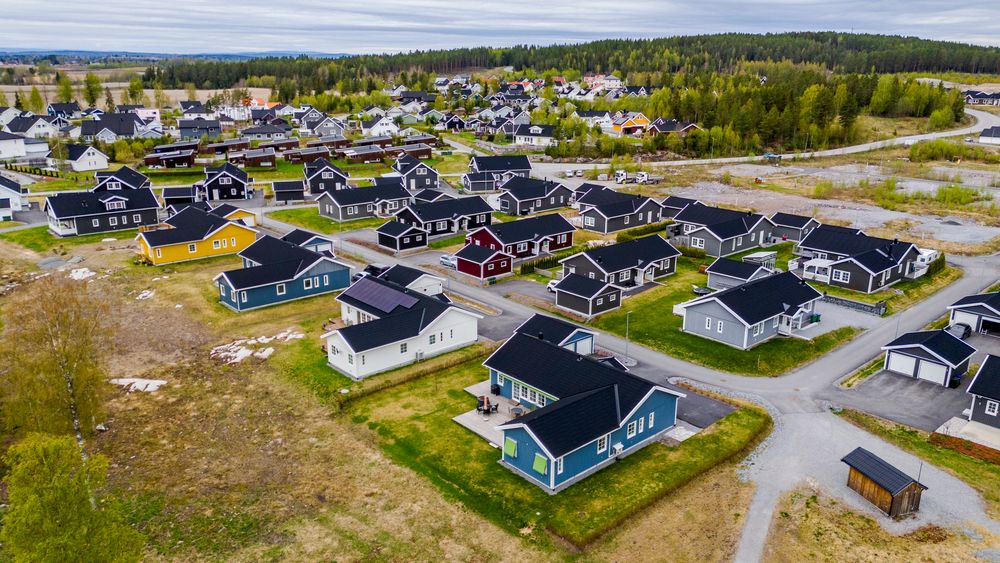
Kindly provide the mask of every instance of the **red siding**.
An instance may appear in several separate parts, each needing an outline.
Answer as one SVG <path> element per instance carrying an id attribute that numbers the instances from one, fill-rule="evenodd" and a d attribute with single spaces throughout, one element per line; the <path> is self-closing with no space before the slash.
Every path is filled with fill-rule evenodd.
<path id="1" fill-rule="evenodd" d="M 497 250 L 502 250 L 502 246 L 490 232 L 485 229 L 466 237 L 467 242 L 478 242 L 478 245 L 487 248 L 491 248 Z"/>
<path id="2" fill-rule="evenodd" d="M 458 257 L 456 267 L 459 272 L 472 276 L 478 279 L 484 279 L 508 274 L 512 273 L 512 259 L 508 256 L 497 255 L 496 257 L 481 266 L 473 262 Z M 494 264 L 494 270 L 489 270 L 488 264 Z"/>
<path id="3" fill-rule="evenodd" d="M 482 279 L 480 265 L 462 258 L 457 258 L 456 269 L 460 272 L 477 278 Z"/>

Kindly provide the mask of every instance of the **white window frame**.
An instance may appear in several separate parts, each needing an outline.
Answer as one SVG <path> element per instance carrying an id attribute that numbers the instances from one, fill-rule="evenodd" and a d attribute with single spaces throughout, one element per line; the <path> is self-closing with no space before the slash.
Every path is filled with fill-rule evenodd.
<path id="1" fill-rule="evenodd" d="M 645 417 L 640 417 L 637 422 L 638 422 L 638 433 L 640 434 L 644 432 L 645 428 Z"/>
<path id="2" fill-rule="evenodd" d="M 584 219 L 584 225 L 587 226 L 593 227 L 595 225 L 595 221 L 593 217 L 589 216 L 585 216 Z"/>
<path id="3" fill-rule="evenodd" d="M 232 184 L 232 178 L 231 178 L 227 176 L 224 176 L 219 178 L 219 184 L 222 185 L 228 185 Z"/>
<path id="4" fill-rule="evenodd" d="M 721 334 L 724 330 L 724 323 L 722 320 L 718 320 L 716 326 L 716 332 Z"/>
<path id="5" fill-rule="evenodd" d="M 92 219 L 92 226 L 94 227 L 98 227 L 100 226 L 100 222 L 99 219 L 95 218 L 96 219 Z"/>
<path id="6" fill-rule="evenodd" d="M 705 329 L 710 331 L 712 328 L 712 323 L 713 319 L 710 317 L 706 317 L 705 320 Z"/>
<path id="7" fill-rule="evenodd" d="M 615 302 L 616 300 L 616 295 L 614 294 L 609 294 L 608 298 L 609 302 Z"/>
<path id="8" fill-rule="evenodd" d="M 311 290 L 313 287 L 313 279 L 309 277 L 307 277 L 303 279 L 303 286 L 305 290 Z"/>
<path id="9" fill-rule="evenodd" d="M 277 284 L 276 287 L 276 294 L 280 296 L 281 295 L 285 295 L 286 291 L 286 289 L 285 284 L 281 283 L 283 284 Z"/>
<path id="10" fill-rule="evenodd" d="M 631 439 L 636 436 L 637 422 L 633 421 L 627 424 L 627 438 Z"/>
<path id="11" fill-rule="evenodd" d="M 404 355 L 407 351 L 408 347 L 408 343 L 405 342 L 400 344 L 400 353 Z"/>
<path id="12" fill-rule="evenodd" d="M 221 248 L 221 244 L 220 240 L 217 239 L 212 241 L 213 245 L 213 249 L 217 250 Z"/>
<path id="13" fill-rule="evenodd" d="M 556 474 L 558 475 L 563 473 L 564 465 L 564 457 L 560 457 L 555 460 Z"/>
<path id="14" fill-rule="evenodd" d="M 329 275 L 325 274 L 322 276 L 322 280 L 323 286 L 325 286 L 329 285 Z"/>
<path id="15" fill-rule="evenodd" d="M 840 270 L 834 269 L 831 274 L 831 279 L 838 282 L 843 283 L 850 283 L 851 272 L 844 270 Z"/>
<path id="16" fill-rule="evenodd" d="M 598 297 L 596 301 L 596 305 L 601 306 L 599 305 L 603 305 L 603 298 Z"/>
<path id="17" fill-rule="evenodd" d="M 428 340 L 429 345 L 433 345 L 435 344 L 437 339 L 437 335 L 435 334 L 430 334 Z"/>
<path id="18" fill-rule="evenodd" d="M 117 217 L 113 216 L 108 217 L 109 226 L 117 226 L 118 222 Z"/>
<path id="19" fill-rule="evenodd" d="M 133 214 L 132 218 L 134 223 L 139 224 L 137 223 L 141 223 L 141 214 Z"/>
<path id="20" fill-rule="evenodd" d="M 597 454 L 603 453 L 608 450 L 609 435 L 605 435 L 598 438 L 597 443 Z"/>
<path id="21" fill-rule="evenodd" d="M 1000 412 L 1000 402 L 995 401 L 991 400 L 987 400 L 985 407 L 985 414 L 992 416 L 997 416 L 998 412 Z"/>
<path id="22" fill-rule="evenodd" d="M 652 430 L 654 426 L 654 418 L 655 412 L 650 412 L 648 416 L 648 423 L 647 425 L 650 430 Z"/>
<path id="23" fill-rule="evenodd" d="M 692 248 L 705 249 L 705 239 L 701 238 L 693 237 L 690 240 Z"/>
<path id="24" fill-rule="evenodd" d="M 196 253 L 197 251 L 197 244 L 195 243 L 189 243 L 188 246 L 188 252 L 191 253 Z"/>

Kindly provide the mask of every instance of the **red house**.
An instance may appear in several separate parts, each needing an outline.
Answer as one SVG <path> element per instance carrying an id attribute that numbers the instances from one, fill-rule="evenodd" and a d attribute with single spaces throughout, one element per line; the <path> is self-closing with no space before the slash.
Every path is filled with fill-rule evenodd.
<path id="1" fill-rule="evenodd" d="M 560 214 L 550 214 L 504 223 L 493 224 L 473 231 L 466 238 L 467 245 L 474 245 L 503 252 L 515 258 L 531 257 L 571 247 L 573 243 L 574 226 Z"/>
<path id="2" fill-rule="evenodd" d="M 468 244 L 455 254 L 457 271 L 482 281 L 491 278 L 513 274 L 513 257 L 500 251 L 473 244 Z"/>

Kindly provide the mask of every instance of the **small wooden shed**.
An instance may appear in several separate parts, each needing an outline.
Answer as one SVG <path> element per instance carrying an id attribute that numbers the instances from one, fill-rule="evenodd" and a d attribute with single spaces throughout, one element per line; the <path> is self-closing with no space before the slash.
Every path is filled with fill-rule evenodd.
<path id="1" fill-rule="evenodd" d="M 918 511 L 922 492 L 928 488 L 864 448 L 858 447 L 841 459 L 849 466 L 848 486 L 891 517 L 896 518 Z"/>

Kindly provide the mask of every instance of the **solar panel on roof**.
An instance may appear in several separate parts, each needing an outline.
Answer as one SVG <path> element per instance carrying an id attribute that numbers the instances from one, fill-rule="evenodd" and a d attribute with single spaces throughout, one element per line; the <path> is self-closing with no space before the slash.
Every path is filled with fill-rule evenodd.
<path id="1" fill-rule="evenodd" d="M 379 284 L 362 277 L 349 291 L 350 296 L 361 301 L 386 313 L 390 313 L 400 306 L 408 309 L 418 302 L 417 298 Z"/>

